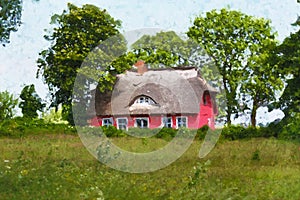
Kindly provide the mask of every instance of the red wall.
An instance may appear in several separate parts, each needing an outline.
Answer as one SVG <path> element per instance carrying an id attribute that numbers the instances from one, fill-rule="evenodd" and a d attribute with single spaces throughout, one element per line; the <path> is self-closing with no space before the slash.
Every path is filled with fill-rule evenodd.
<path id="1" fill-rule="evenodd" d="M 210 128 L 214 129 L 215 128 L 214 123 L 215 123 L 214 119 L 216 114 L 214 111 L 213 104 L 210 96 L 209 93 L 204 93 L 203 99 L 202 100 L 199 105 L 200 107 L 200 111 L 198 114 L 194 115 L 182 115 L 188 118 L 188 128 L 195 129 L 199 128 L 207 124 Z M 95 117 L 91 119 L 88 123 L 92 126 L 102 126 L 102 118 L 108 118 L 112 117 L 114 122 L 113 126 L 117 126 L 116 118 L 122 118 L 122 116 L 117 116 L 119 117 L 114 116 L 96 117 L 95 115 Z M 158 128 L 162 126 L 162 117 L 166 117 L 164 116 L 154 115 L 156 116 L 148 116 L 149 118 L 149 128 Z M 128 120 L 128 127 L 134 127 L 135 118 L 139 116 L 126 116 Z M 171 115 L 173 124 L 173 128 L 177 128 L 176 125 L 176 117 L 181 115 Z M 143 117 L 145 116 L 140 116 Z"/>
<path id="2" fill-rule="evenodd" d="M 215 117 L 216 113 L 214 113 L 214 110 L 212 101 L 210 96 L 209 93 L 204 93 L 202 101 L 200 103 L 200 111 L 198 115 L 199 119 L 199 127 L 201 127 L 205 125 L 207 125 L 211 128 L 213 129 L 215 128 L 214 123 L 215 125 Z"/>

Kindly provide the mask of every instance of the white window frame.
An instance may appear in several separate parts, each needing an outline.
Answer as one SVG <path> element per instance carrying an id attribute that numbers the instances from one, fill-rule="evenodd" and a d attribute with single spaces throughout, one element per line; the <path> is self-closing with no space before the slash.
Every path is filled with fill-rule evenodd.
<path id="1" fill-rule="evenodd" d="M 162 127 L 171 128 L 173 127 L 173 121 L 172 117 L 162 117 Z M 165 121 L 164 121 L 166 118 L 167 120 L 170 119 L 171 120 L 170 123 L 170 127 L 166 126 L 165 125 Z M 169 122 L 166 123 L 169 124 Z"/>
<path id="2" fill-rule="evenodd" d="M 119 125 L 124 125 L 123 123 L 120 124 L 119 121 L 120 120 L 124 120 L 125 119 L 126 120 L 126 124 L 125 124 L 126 125 L 126 129 L 125 129 L 127 132 L 128 128 L 128 119 L 125 117 L 120 117 L 122 118 L 118 118 L 116 119 L 117 125 L 117 129 L 122 130 L 124 129 L 120 129 L 119 126 Z"/>
<path id="3" fill-rule="evenodd" d="M 134 126 L 140 128 L 149 128 L 149 118 L 147 117 L 138 117 L 140 118 L 135 118 L 135 121 Z M 137 120 L 146 120 L 147 122 L 147 127 L 138 127 L 137 122 Z"/>
<path id="4" fill-rule="evenodd" d="M 105 127 L 112 126 L 113 126 L 114 122 L 113 118 L 111 117 L 109 118 L 102 118 L 102 126 L 107 126 Z M 110 120 L 111 122 L 111 124 L 104 124 L 105 119 L 106 120 Z"/>
<path id="5" fill-rule="evenodd" d="M 181 127 L 185 127 L 188 128 L 188 117 L 186 116 L 179 116 L 177 117 L 176 118 L 176 127 L 177 129 Z M 186 125 L 187 126 L 179 126 L 178 121 L 179 118 L 183 119 L 184 117 L 185 119 L 186 123 L 185 121 Z"/>
<path id="6" fill-rule="evenodd" d="M 153 101 L 150 97 L 146 96 L 139 96 L 134 102 L 134 104 L 146 104 L 151 105 L 155 104 L 154 99 Z"/>

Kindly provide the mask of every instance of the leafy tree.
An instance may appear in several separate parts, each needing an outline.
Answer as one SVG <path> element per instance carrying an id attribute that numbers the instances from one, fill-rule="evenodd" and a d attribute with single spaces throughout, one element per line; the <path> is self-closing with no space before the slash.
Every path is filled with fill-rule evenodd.
<path id="1" fill-rule="evenodd" d="M 195 19 L 192 27 L 189 28 L 188 35 L 190 38 L 194 39 L 203 46 L 207 53 L 214 61 L 222 77 L 221 79 L 226 95 L 226 119 L 229 126 L 231 123 L 231 118 L 232 114 L 236 113 L 240 110 L 238 97 L 244 91 L 241 90 L 242 84 L 246 83 L 253 88 L 245 91 L 250 95 L 255 105 L 253 107 L 253 117 L 256 113 L 256 106 L 260 106 L 260 104 L 270 97 L 263 98 L 264 90 L 258 93 L 254 91 L 259 87 L 269 80 L 262 78 L 260 80 L 256 79 L 263 74 L 265 70 L 262 70 L 265 65 L 264 59 L 259 60 L 260 55 L 267 56 L 268 54 L 268 48 L 274 46 L 274 34 L 271 33 L 270 22 L 266 20 L 249 16 L 238 11 L 230 11 L 226 9 L 221 9 L 219 12 L 215 10 L 207 12 L 205 16 L 200 16 Z M 256 80 L 256 82 L 247 81 L 247 77 L 245 74 L 252 76 L 250 80 Z M 258 96 L 260 100 L 259 103 L 254 102 L 254 99 Z"/>
<path id="2" fill-rule="evenodd" d="M 5 92 L 0 92 L 0 121 L 1 121 L 5 119 L 9 119 L 13 117 L 14 113 L 14 109 L 17 105 L 18 104 L 18 100 L 14 98 L 12 94 L 11 94 L 7 91 L 3 91 Z"/>
<path id="3" fill-rule="evenodd" d="M 286 83 L 286 86 L 281 97 L 280 98 L 278 103 L 276 107 L 281 109 L 285 114 L 285 119 L 296 116 L 295 114 L 300 112 L 300 87 L 299 89 L 300 81 L 300 28 L 297 32 L 291 33 L 289 37 L 285 38 L 281 45 L 280 44 L 277 50 L 278 58 L 278 64 L 281 69 L 281 74 L 284 75 L 284 79 Z M 294 24 L 296 26 L 300 26 L 300 22 L 299 18 Z"/>
<path id="4" fill-rule="evenodd" d="M 182 39 L 173 31 L 169 31 L 165 32 L 160 32 L 152 36 L 150 35 L 144 35 L 131 46 L 133 48 L 132 52 L 134 53 L 138 60 L 142 60 L 150 64 L 152 68 L 165 67 L 177 66 L 181 64 L 187 64 L 188 54 L 188 49 L 187 42 Z"/>
<path id="5" fill-rule="evenodd" d="M 42 100 L 38 95 L 35 90 L 35 86 L 32 84 L 24 87 L 21 92 L 20 97 L 22 100 L 19 105 L 19 106 L 22 110 L 23 117 L 30 118 L 30 119 L 38 117 L 38 115 L 37 111 L 43 111 L 43 108 L 46 106 L 43 102 L 42 104 Z"/>
<path id="6" fill-rule="evenodd" d="M 0 0 L 0 44 L 1 42 L 4 47 L 6 44 L 10 42 L 10 33 L 13 32 L 17 31 L 18 27 L 21 25 L 22 7 L 22 0 Z M 36 0 L 34 1 L 38 1 L 40 0 Z"/>
<path id="7" fill-rule="evenodd" d="M 153 35 L 144 35 L 133 44 L 131 46 L 133 52 L 137 60 L 142 60 L 147 63 L 151 63 L 152 68 L 166 67 L 187 66 L 191 66 L 200 67 L 207 62 L 208 58 L 203 49 L 196 43 L 190 39 L 184 39 L 176 34 L 174 31 L 167 31 L 165 32 L 161 31 L 152 36 Z"/>
<path id="8" fill-rule="evenodd" d="M 52 34 L 43 36 L 51 43 L 51 47 L 40 52 L 38 62 L 38 71 L 37 76 L 42 75 L 44 82 L 48 85 L 52 98 L 52 102 L 51 107 L 57 107 L 62 104 L 64 119 L 66 119 L 73 124 L 72 112 L 71 111 L 73 86 L 77 72 L 86 56 L 99 44 L 110 37 L 119 33 L 118 29 L 120 26 L 121 22 L 111 17 L 106 10 L 102 10 L 95 6 L 91 5 L 83 5 L 81 8 L 69 3 L 68 6 L 68 10 L 64 10 L 61 15 L 54 15 L 51 22 L 57 26 L 53 30 Z"/>
<path id="9" fill-rule="evenodd" d="M 275 53 L 276 43 L 271 40 L 265 40 L 260 43 L 262 50 L 258 53 L 254 54 L 249 60 L 248 65 L 248 69 L 244 71 L 243 76 L 247 78 L 242 82 L 241 89 L 241 94 L 252 97 L 247 100 L 247 98 L 242 101 L 252 103 L 251 115 L 250 117 L 252 126 L 255 127 L 256 125 L 256 119 L 257 109 L 262 106 L 267 106 L 276 101 L 276 98 L 281 90 L 282 90 L 284 85 L 280 73 L 280 67 L 274 63 L 275 57 L 276 57 Z M 247 106 L 242 109 L 248 109 Z"/>
<path id="10" fill-rule="evenodd" d="M 300 91 L 299 87 L 300 83 L 300 55 L 299 57 L 300 49 L 300 28 L 298 31 L 285 38 L 283 42 L 278 46 L 276 50 L 277 56 L 275 61 L 281 69 L 280 73 L 285 83 L 285 87 L 282 94 L 277 102 L 269 105 L 269 111 L 275 109 L 281 109 L 285 115 L 283 119 L 278 123 L 271 123 L 271 128 L 281 137 L 286 137 L 292 139 L 299 139 L 299 131 Z M 300 27 L 300 18 L 298 15 L 297 21 L 291 25 Z"/>
<path id="11" fill-rule="evenodd" d="M 17 29 L 21 24 L 22 1 L 23 0 L 0 0 L 0 42 L 4 45 L 6 44 L 4 43 L 9 43 L 10 33 L 16 31 L 17 31 Z"/>

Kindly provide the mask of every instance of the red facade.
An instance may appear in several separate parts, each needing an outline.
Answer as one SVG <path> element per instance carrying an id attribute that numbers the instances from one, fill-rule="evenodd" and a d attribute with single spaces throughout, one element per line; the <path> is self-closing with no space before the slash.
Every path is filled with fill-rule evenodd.
<path id="1" fill-rule="evenodd" d="M 187 114 L 181 113 L 183 114 L 165 115 L 141 115 L 119 116 L 96 116 L 89 121 L 90 126 L 99 126 L 112 125 L 120 129 L 127 129 L 131 127 L 154 128 L 159 128 L 164 126 L 172 128 L 177 128 L 181 126 L 193 129 L 197 129 L 203 127 L 201 126 L 208 125 L 212 129 L 214 129 L 215 117 L 217 114 L 216 106 L 214 104 L 210 96 L 209 92 L 205 91 L 203 94 L 202 100 L 199 106 L 201 111 L 197 114 Z"/>

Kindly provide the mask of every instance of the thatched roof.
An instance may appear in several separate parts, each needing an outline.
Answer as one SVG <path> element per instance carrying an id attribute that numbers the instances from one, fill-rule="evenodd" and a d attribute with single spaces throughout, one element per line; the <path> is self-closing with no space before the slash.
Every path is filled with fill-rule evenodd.
<path id="1" fill-rule="evenodd" d="M 203 92 L 207 90 L 212 93 L 216 93 L 217 91 L 205 82 L 199 75 L 194 67 L 189 67 L 185 68 L 171 68 L 156 70 L 148 70 L 146 73 L 140 74 L 134 71 L 128 71 L 124 74 L 119 75 L 114 87 L 113 91 L 102 93 L 97 89 L 92 92 L 92 98 L 90 110 L 91 115 L 96 114 L 97 116 L 120 115 L 134 115 L 145 114 L 149 115 L 164 114 L 197 114 L 199 111 L 199 105 Z M 137 105 L 133 103 L 139 96 L 146 96 L 151 98 L 156 103 L 152 105 Z"/>

